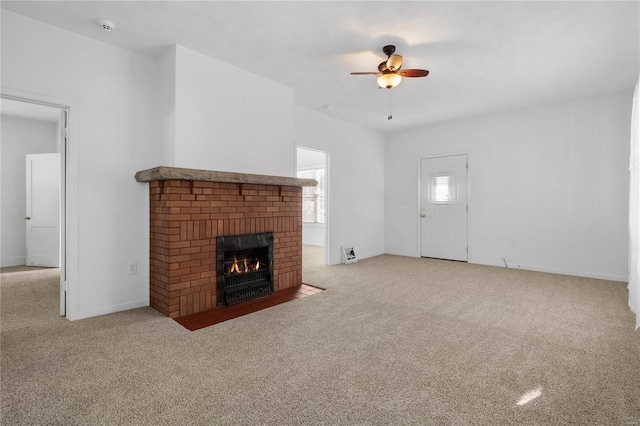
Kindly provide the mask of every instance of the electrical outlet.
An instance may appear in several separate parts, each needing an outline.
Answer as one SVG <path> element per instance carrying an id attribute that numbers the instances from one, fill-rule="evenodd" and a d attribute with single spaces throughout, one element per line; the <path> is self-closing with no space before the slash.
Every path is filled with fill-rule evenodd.
<path id="1" fill-rule="evenodd" d="M 128 275 L 137 274 L 137 262 L 133 262 L 135 263 L 130 263 L 128 266 Z"/>

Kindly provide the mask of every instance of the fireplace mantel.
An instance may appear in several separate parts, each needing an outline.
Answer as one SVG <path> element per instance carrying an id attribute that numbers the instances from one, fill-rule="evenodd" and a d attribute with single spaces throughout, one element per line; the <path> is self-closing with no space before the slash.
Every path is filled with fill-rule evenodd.
<path id="1" fill-rule="evenodd" d="M 285 186 L 311 187 L 317 185 L 317 181 L 313 179 L 307 179 L 287 177 L 252 174 L 229 172 L 215 171 L 183 168 L 169 167 L 162 166 L 137 172 L 135 176 L 136 181 L 141 182 L 146 182 L 172 180 L 177 180 L 198 181 L 249 184 L 255 184 Z"/>

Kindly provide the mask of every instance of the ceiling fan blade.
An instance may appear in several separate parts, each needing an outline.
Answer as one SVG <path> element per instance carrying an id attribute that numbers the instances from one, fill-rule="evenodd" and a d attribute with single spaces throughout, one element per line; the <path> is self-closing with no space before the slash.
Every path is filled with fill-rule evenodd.
<path id="1" fill-rule="evenodd" d="M 384 73 L 380 72 L 352 72 L 349 74 L 354 75 L 380 75 Z"/>
<path id="2" fill-rule="evenodd" d="M 386 62 L 386 68 L 390 71 L 395 71 L 399 70 L 402 64 L 403 57 L 401 55 L 393 54 L 392 54 Z"/>
<path id="3" fill-rule="evenodd" d="M 404 69 L 406 70 L 401 70 L 396 73 L 405 77 L 424 77 L 428 75 L 429 71 L 428 70 L 416 69 Z"/>

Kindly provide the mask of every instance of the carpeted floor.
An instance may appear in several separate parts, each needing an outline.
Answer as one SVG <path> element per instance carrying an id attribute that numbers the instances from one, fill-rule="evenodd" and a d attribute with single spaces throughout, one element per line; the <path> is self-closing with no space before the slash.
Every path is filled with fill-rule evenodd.
<path id="1" fill-rule="evenodd" d="M 304 263 L 303 281 L 328 289 L 318 294 L 193 332 L 148 307 L 69 323 L 57 315 L 57 270 L 36 270 L 20 272 L 2 270 L 1 280 L 2 424 L 135 425 L 284 425 L 309 424 L 520 425 L 557 424 L 632 425 L 640 423 L 640 332 L 633 331 L 634 319 L 628 308 L 626 284 L 622 283 L 444 261 L 383 255 L 348 265 L 328 266 Z"/>
<path id="2" fill-rule="evenodd" d="M 305 269 L 313 268 L 325 265 L 324 254 L 325 246 L 319 246 L 303 245 L 303 264 Z"/>

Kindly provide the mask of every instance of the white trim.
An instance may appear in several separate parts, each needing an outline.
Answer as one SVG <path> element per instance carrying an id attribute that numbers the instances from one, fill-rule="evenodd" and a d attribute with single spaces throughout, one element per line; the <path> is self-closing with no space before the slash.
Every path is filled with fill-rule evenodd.
<path id="1" fill-rule="evenodd" d="M 330 178 L 331 174 L 330 169 L 330 151 L 323 151 L 325 154 L 325 203 L 324 242 L 324 264 L 329 266 L 331 257 L 330 228 L 331 218 L 330 220 L 331 202 L 331 187 Z"/>
<path id="2" fill-rule="evenodd" d="M 66 158 L 62 159 L 65 168 L 63 188 L 66 198 L 61 206 L 61 220 L 65 220 L 62 226 L 64 230 L 61 235 L 61 286 L 66 286 L 66 318 L 70 320 L 78 319 L 79 309 L 78 290 L 79 286 L 78 275 L 78 239 L 78 168 L 77 119 L 78 103 L 68 100 L 6 87 L 0 86 L 0 97 L 17 101 L 32 103 L 67 110 L 68 114 L 68 133 Z M 60 146 L 58 152 L 62 151 Z"/>
<path id="3" fill-rule="evenodd" d="M 307 226 L 313 228 L 324 228 L 325 226 L 325 224 L 324 223 L 314 222 L 303 222 L 303 226 Z"/>
<path id="4" fill-rule="evenodd" d="M 307 171 L 312 170 L 325 169 L 325 167 L 321 166 L 308 166 L 300 168 L 296 171 Z"/>
<path id="5" fill-rule="evenodd" d="M 627 277 L 618 275 L 612 275 L 561 269 L 550 268 L 525 265 L 518 265 L 516 266 L 509 266 L 509 269 L 530 271 L 572 276 L 612 281 L 627 282 Z M 470 257 L 467 263 L 501 268 L 506 269 L 504 263 L 505 262 L 482 259 L 473 259 Z M 398 256 L 420 258 L 420 256 L 416 256 L 411 254 L 395 252 L 386 252 L 385 254 Z M 373 257 L 370 255 L 365 255 L 360 258 Z"/>
<path id="6" fill-rule="evenodd" d="M 356 253 L 357 255 L 358 260 L 367 259 L 365 258 L 370 258 L 386 254 L 389 254 L 379 251 L 375 251 L 377 252 L 373 252 L 362 254 L 360 252 Z"/>
<path id="7" fill-rule="evenodd" d="M 566 275 L 580 277 L 589 278 L 612 281 L 627 282 L 627 277 L 619 275 L 612 275 L 588 272 L 565 269 L 560 269 L 527 265 L 523 265 L 514 265 L 507 267 L 510 269 L 524 270 L 562 275 Z M 504 262 L 482 259 L 469 259 L 469 264 L 475 264 L 498 267 L 505 268 Z M 507 260 L 507 266 L 509 263 Z"/>
<path id="8" fill-rule="evenodd" d="M 418 157 L 416 162 L 417 196 L 415 219 L 417 224 L 417 236 L 415 257 L 420 257 L 422 252 L 422 223 L 420 214 L 421 214 L 422 189 L 421 172 L 421 160 L 429 157 Z"/>
<path id="9" fill-rule="evenodd" d="M 392 255 L 405 257 L 420 258 L 420 256 L 415 253 L 398 252 L 394 251 L 388 251 L 383 254 L 387 254 Z"/>
<path id="10" fill-rule="evenodd" d="M 94 317 L 109 314 L 115 313 L 138 308 L 150 306 L 148 300 L 138 300 L 140 301 L 131 302 L 113 306 L 99 308 L 83 311 L 78 311 L 76 319 L 82 319 Z"/>

